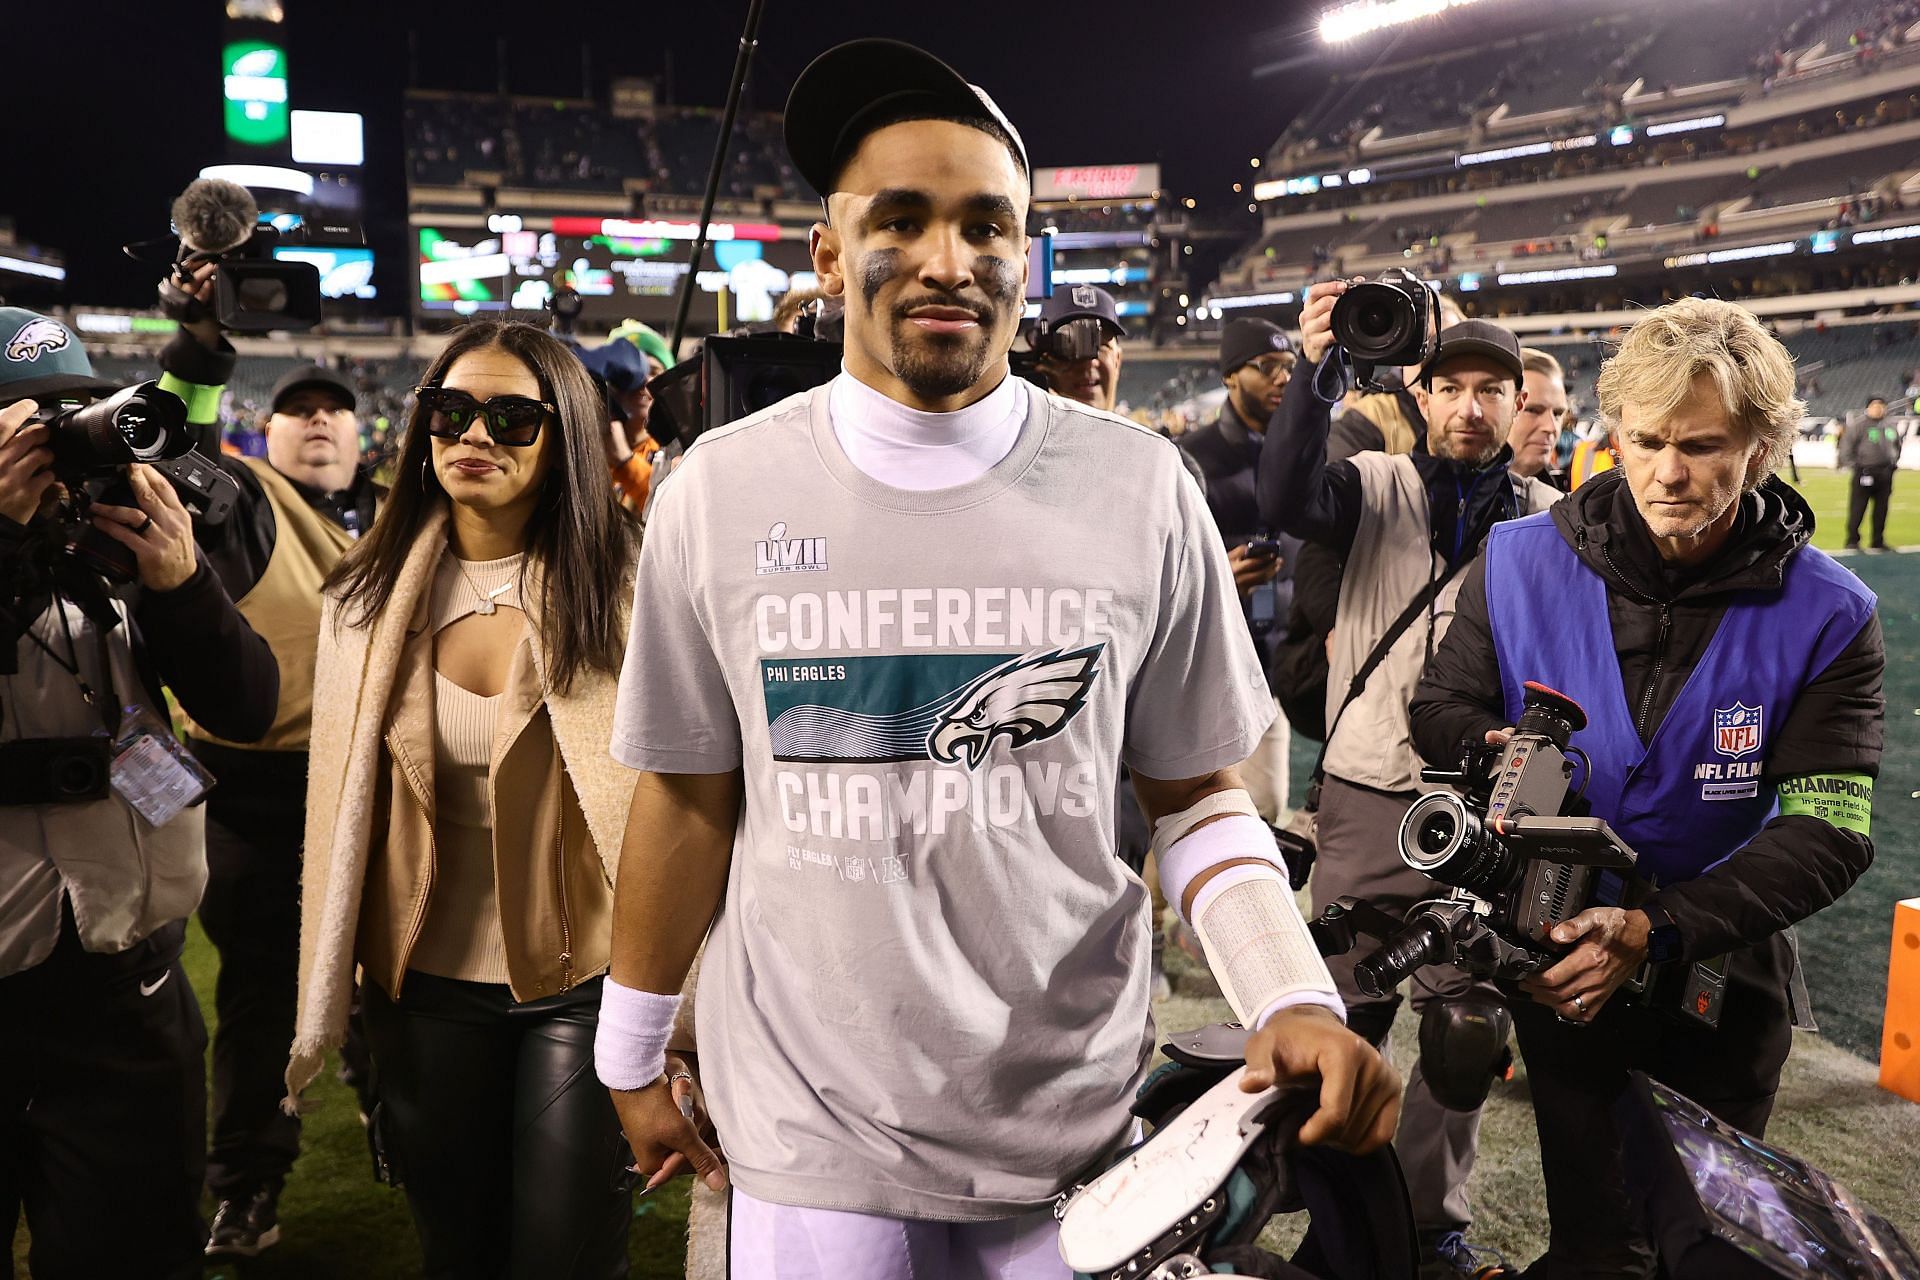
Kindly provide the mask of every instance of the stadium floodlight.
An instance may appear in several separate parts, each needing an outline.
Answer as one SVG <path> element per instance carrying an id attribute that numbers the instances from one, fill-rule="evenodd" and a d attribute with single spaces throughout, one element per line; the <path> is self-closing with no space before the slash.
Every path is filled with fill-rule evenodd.
<path id="1" fill-rule="evenodd" d="M 1214 309 L 1230 309 L 1250 307 L 1287 305 L 1296 301 L 1296 294 L 1290 291 L 1276 292 L 1209 299 L 1209 306 Z"/>
<path id="2" fill-rule="evenodd" d="M 57 265 L 9 256 L 0 256 L 0 269 L 62 282 L 66 276 L 65 268 Z"/>
<path id="3" fill-rule="evenodd" d="M 1730 249 L 1691 253 L 1665 259 L 1665 266 L 1669 269 L 1702 265 L 1717 265 L 1722 263 L 1790 255 L 1797 251 L 1798 241 L 1785 241 Z"/>
<path id="4" fill-rule="evenodd" d="M 1608 278 L 1618 275 L 1617 265 L 1564 268 L 1502 273 L 1497 276 L 1497 283 L 1502 286 L 1509 286 L 1563 282 L 1588 279 Z"/>
<path id="5" fill-rule="evenodd" d="M 1719 114 L 1663 122 L 1646 126 L 1644 132 L 1648 138 L 1725 126 L 1726 116 Z"/>
<path id="6" fill-rule="evenodd" d="M 1402 25 L 1478 2 L 1478 0 L 1350 0 L 1346 3 L 1324 11 L 1319 21 L 1319 30 L 1323 40 L 1331 44 L 1353 39 L 1385 28 Z"/>
<path id="7" fill-rule="evenodd" d="M 219 178 L 237 183 L 250 189 L 292 192 L 301 195 L 312 196 L 315 185 L 312 175 L 297 169 L 275 166 L 244 164 L 222 164 L 203 167 L 197 176 L 204 178 Z"/>
<path id="8" fill-rule="evenodd" d="M 1920 236 L 1920 225 L 1907 225 L 1897 227 L 1856 232 L 1852 237 L 1852 243 L 1856 245 L 1879 243 L 1895 240 L 1907 239 Z"/>

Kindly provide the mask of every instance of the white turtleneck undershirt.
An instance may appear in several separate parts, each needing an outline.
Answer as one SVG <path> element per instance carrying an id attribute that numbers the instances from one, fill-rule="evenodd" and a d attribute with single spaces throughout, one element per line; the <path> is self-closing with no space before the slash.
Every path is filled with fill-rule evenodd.
<path id="1" fill-rule="evenodd" d="M 919 492 L 963 485 L 982 476 L 1011 452 L 1027 416 L 1026 383 L 1009 373 L 991 393 L 963 409 L 947 413 L 924 412 L 902 405 L 856 379 L 843 368 L 829 387 L 829 414 L 836 439 L 852 464 L 869 478 L 895 488 Z"/>

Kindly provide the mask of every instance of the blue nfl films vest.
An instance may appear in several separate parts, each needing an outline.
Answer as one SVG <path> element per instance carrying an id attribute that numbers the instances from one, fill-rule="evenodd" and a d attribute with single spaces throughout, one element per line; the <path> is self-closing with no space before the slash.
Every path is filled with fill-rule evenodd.
<path id="1" fill-rule="evenodd" d="M 1770 733 L 1781 726 L 1801 691 L 1854 640 L 1876 605 L 1873 593 L 1826 554 L 1805 546 L 1787 560 L 1781 589 L 1739 592 L 1650 744 L 1641 744 L 1610 629 L 1606 584 L 1569 546 L 1548 512 L 1494 526 L 1485 552 L 1488 609 L 1510 725 L 1521 715 L 1524 681 L 1535 680 L 1571 696 L 1585 709 L 1590 722 L 1570 740 L 1593 761 L 1585 795 L 1595 816 L 1606 819 L 1640 856 L 1639 874 L 1661 885 L 1691 879 L 1728 858 L 1757 834 L 1778 808 L 1773 791 L 1762 783 Z M 1575 787 L 1583 780 L 1576 757 Z"/>

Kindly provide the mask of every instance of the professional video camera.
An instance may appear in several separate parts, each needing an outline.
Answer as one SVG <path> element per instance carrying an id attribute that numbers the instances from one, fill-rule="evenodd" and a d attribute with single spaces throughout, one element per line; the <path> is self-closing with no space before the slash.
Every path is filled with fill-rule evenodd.
<path id="1" fill-rule="evenodd" d="M 1310 926 L 1324 955 L 1350 951 L 1361 932 L 1382 939 L 1382 945 L 1356 965 L 1354 978 L 1363 992 L 1384 996 L 1417 969 L 1434 964 L 1452 965 L 1478 978 L 1515 980 L 1552 966 L 1565 951 L 1549 938 L 1553 927 L 1595 905 L 1632 906 L 1645 888 L 1632 874 L 1638 857 L 1601 818 L 1562 815 L 1580 804 L 1580 794 L 1568 795 L 1574 756 L 1585 757 L 1568 740 L 1587 723 L 1585 713 L 1574 701 L 1545 686 L 1528 681 L 1521 721 L 1504 748 L 1468 746 L 1460 771 L 1423 770 L 1423 780 L 1467 787 L 1466 797 L 1450 790 L 1426 793 L 1408 810 L 1399 832 L 1401 856 L 1408 866 L 1453 889 L 1448 896 L 1418 903 L 1403 920 L 1354 897 L 1338 899 Z"/>
<path id="2" fill-rule="evenodd" d="M 321 321 L 320 273 L 313 263 L 276 260 L 274 249 L 283 243 L 358 241 L 357 229 L 346 224 L 311 228 L 303 216 L 291 214 L 262 223 L 257 203 L 245 187 L 220 179 L 202 178 L 190 183 L 172 205 L 172 219 L 178 238 L 168 278 L 159 285 L 160 304 L 170 317 L 187 323 L 204 317 L 210 309 L 188 293 L 189 273 L 206 262 L 217 262 L 210 312 L 224 329 L 241 333 L 307 330 Z M 166 241 L 147 241 L 125 246 L 125 252 L 137 260 L 148 260 L 148 251 Z"/>
<path id="3" fill-rule="evenodd" d="M 71 555 L 110 580 L 124 583 L 136 577 L 136 563 L 130 549 L 91 526 L 86 514 L 94 502 L 133 507 L 137 505 L 125 469 L 134 462 L 149 464 L 165 476 L 195 518 L 206 525 L 223 521 L 237 499 L 237 484 L 195 449 L 196 436 L 186 423 L 186 405 L 176 396 L 147 381 L 82 407 L 65 407 L 51 402 L 30 420 L 45 424 L 53 457 L 52 471 L 67 492 L 58 522 L 67 537 L 54 549 Z"/>
<path id="4" fill-rule="evenodd" d="M 1431 287 L 1405 268 L 1389 268 L 1375 280 L 1354 283 L 1336 302 L 1330 320 L 1334 339 L 1351 357 L 1356 380 L 1363 389 L 1377 391 L 1389 389 L 1376 376 L 1377 370 L 1424 364 L 1436 350 L 1439 327 L 1438 299 Z"/>
<path id="5" fill-rule="evenodd" d="M 842 345 L 810 337 L 776 333 L 709 337 L 697 355 L 656 376 L 646 384 L 654 399 L 648 422 L 648 433 L 663 446 L 678 444 L 684 449 L 705 431 L 739 419 L 802 391 L 827 383 L 840 371 Z"/>

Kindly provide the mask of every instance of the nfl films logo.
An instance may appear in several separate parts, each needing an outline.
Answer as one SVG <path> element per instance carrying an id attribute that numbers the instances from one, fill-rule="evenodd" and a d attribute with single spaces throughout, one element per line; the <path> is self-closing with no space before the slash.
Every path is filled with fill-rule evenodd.
<path id="1" fill-rule="evenodd" d="M 1714 749 L 1720 755 L 1736 759 L 1757 751 L 1761 744 L 1763 708 L 1749 707 L 1737 702 L 1731 708 L 1714 710 Z"/>

